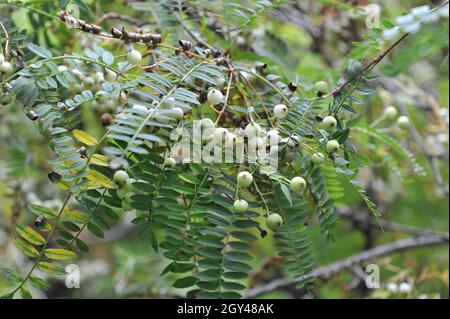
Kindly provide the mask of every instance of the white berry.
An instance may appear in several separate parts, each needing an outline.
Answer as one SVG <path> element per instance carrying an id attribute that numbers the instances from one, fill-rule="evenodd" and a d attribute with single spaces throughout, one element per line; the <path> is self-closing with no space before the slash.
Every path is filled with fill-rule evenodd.
<path id="1" fill-rule="evenodd" d="M 236 200 L 233 205 L 235 211 L 238 212 L 243 212 L 247 211 L 248 207 L 248 202 L 242 199 L 238 199 L 240 200 Z"/>
<path id="2" fill-rule="evenodd" d="M 132 50 L 128 52 L 127 56 L 127 60 L 132 64 L 137 64 L 142 60 L 142 56 L 140 52 L 136 50 Z"/>
<path id="3" fill-rule="evenodd" d="M 259 135 L 261 131 L 261 128 L 259 124 L 255 123 L 251 123 L 247 125 L 244 130 L 246 136 L 250 139 Z"/>
<path id="4" fill-rule="evenodd" d="M 0 64 L 0 71 L 4 73 L 6 73 L 8 74 L 13 72 L 13 67 L 11 63 L 6 61 L 5 61 Z"/>
<path id="5" fill-rule="evenodd" d="M 326 116 L 322 121 L 323 127 L 326 129 L 332 129 L 336 127 L 337 123 L 336 119 L 332 116 Z"/>
<path id="6" fill-rule="evenodd" d="M 122 170 L 117 170 L 119 171 L 116 171 L 113 177 L 113 181 L 118 185 L 120 186 L 124 184 L 125 182 L 129 177 L 128 173 L 126 171 Z"/>
<path id="7" fill-rule="evenodd" d="M 322 164 L 325 160 L 325 158 L 323 154 L 319 152 L 313 154 L 311 159 L 314 164 L 318 165 Z"/>
<path id="8" fill-rule="evenodd" d="M 388 120 L 394 120 L 398 115 L 398 111 L 396 107 L 392 106 L 388 106 L 384 111 L 384 114 Z"/>
<path id="9" fill-rule="evenodd" d="M 247 171 L 241 171 L 237 176 L 237 182 L 240 187 L 246 188 L 251 185 L 253 181 L 253 177 L 251 173 Z"/>
<path id="10" fill-rule="evenodd" d="M 171 158 L 173 157 L 169 157 L 165 159 L 164 164 L 165 166 L 169 167 L 173 167 L 177 164 L 176 163 L 175 159 Z"/>
<path id="11" fill-rule="evenodd" d="M 221 91 L 220 91 L 216 89 L 213 89 L 208 92 L 207 97 L 208 102 L 212 105 L 216 105 L 222 103 L 224 97 Z"/>
<path id="12" fill-rule="evenodd" d="M 335 140 L 331 140 L 327 143 L 326 148 L 329 153 L 334 153 L 338 151 L 340 147 L 339 143 Z"/>
<path id="13" fill-rule="evenodd" d="M 286 105 L 282 104 L 279 104 L 274 107 L 274 114 L 276 118 L 282 119 L 286 117 L 288 113 L 288 109 Z"/>
<path id="14" fill-rule="evenodd" d="M 306 182 L 304 178 L 300 177 L 296 176 L 298 177 L 294 177 L 290 182 L 290 187 L 292 191 L 297 192 L 302 192 L 306 187 Z"/>
<path id="15" fill-rule="evenodd" d="M 406 116 L 400 116 L 397 121 L 398 126 L 403 129 L 408 129 L 410 125 L 410 121 L 408 117 Z"/>

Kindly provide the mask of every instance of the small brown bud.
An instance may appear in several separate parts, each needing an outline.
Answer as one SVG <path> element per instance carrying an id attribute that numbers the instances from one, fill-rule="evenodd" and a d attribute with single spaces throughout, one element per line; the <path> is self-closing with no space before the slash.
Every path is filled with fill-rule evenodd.
<path id="1" fill-rule="evenodd" d="M 118 39 L 122 37 L 122 32 L 116 28 L 114 26 L 111 30 L 111 33 L 112 37 Z"/>
<path id="2" fill-rule="evenodd" d="M 183 51 L 187 51 L 192 47 L 192 43 L 190 41 L 184 40 L 179 40 L 178 42 Z"/>
<path id="3" fill-rule="evenodd" d="M 61 179 L 62 176 L 59 174 L 53 171 L 48 174 L 48 176 L 49 180 L 53 183 L 58 183 Z"/>
<path id="4" fill-rule="evenodd" d="M 101 115 L 100 120 L 103 126 L 109 126 L 112 122 L 113 118 L 111 114 L 107 113 L 105 113 Z"/>
<path id="5" fill-rule="evenodd" d="M 82 146 L 78 151 L 78 152 L 82 158 L 88 158 L 88 153 L 86 147 Z"/>

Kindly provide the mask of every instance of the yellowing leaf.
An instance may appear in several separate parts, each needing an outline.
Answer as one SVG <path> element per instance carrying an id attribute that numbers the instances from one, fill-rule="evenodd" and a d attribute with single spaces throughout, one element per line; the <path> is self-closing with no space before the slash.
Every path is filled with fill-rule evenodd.
<path id="1" fill-rule="evenodd" d="M 38 265 L 39 270 L 40 270 L 46 273 L 56 275 L 65 275 L 65 270 L 61 267 L 57 265 L 51 264 L 53 263 L 43 262 L 39 262 Z"/>
<path id="2" fill-rule="evenodd" d="M 90 163 L 95 165 L 102 166 L 109 166 L 109 158 L 105 156 L 98 154 L 93 154 L 90 160 Z"/>
<path id="3" fill-rule="evenodd" d="M 53 210 L 46 207 L 39 205 L 35 204 L 30 206 L 33 213 L 39 216 L 43 216 L 48 219 L 56 218 L 58 214 L 57 212 Z"/>
<path id="4" fill-rule="evenodd" d="M 66 190 L 70 189 L 71 186 L 69 182 L 60 182 L 56 184 L 58 188 L 63 189 L 61 190 Z"/>
<path id="5" fill-rule="evenodd" d="M 63 212 L 63 219 L 70 221 L 75 223 L 84 224 L 89 222 L 89 217 L 84 213 L 83 212 L 67 208 L 65 208 Z"/>
<path id="6" fill-rule="evenodd" d="M 68 260 L 77 257 L 77 254 L 72 251 L 64 249 L 53 249 L 49 248 L 44 251 L 45 256 L 50 259 L 59 261 L 64 260 Z"/>
<path id="7" fill-rule="evenodd" d="M 81 130 L 74 129 L 73 132 L 72 132 L 75 138 L 82 143 L 89 146 L 92 146 L 97 144 L 97 140 L 93 137 L 87 133 Z"/>
<path id="8" fill-rule="evenodd" d="M 89 173 L 86 177 L 88 180 L 93 182 L 93 183 L 106 188 L 112 188 L 114 185 L 112 181 L 106 176 L 101 173 L 91 169 L 90 168 Z"/>
<path id="9" fill-rule="evenodd" d="M 16 225 L 16 230 L 20 236 L 29 242 L 36 245 L 42 245 L 46 242 L 45 241 L 44 237 L 37 232 L 35 230 L 28 226 L 22 225 Z"/>
<path id="10" fill-rule="evenodd" d="M 39 251 L 27 242 L 20 238 L 16 237 L 13 241 L 18 250 L 22 252 L 24 254 L 30 257 L 35 258 L 39 256 Z"/>

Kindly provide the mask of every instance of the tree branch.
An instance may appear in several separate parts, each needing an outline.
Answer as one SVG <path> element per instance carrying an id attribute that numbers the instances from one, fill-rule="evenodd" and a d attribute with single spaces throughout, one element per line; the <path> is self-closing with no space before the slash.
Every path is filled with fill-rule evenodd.
<path id="1" fill-rule="evenodd" d="M 351 256 L 344 259 L 325 266 L 320 267 L 311 272 L 308 276 L 313 276 L 319 279 L 324 280 L 328 279 L 346 270 L 381 257 L 406 250 L 437 245 L 448 244 L 449 240 L 449 234 L 447 233 L 440 235 L 426 235 L 410 238 L 398 240 L 392 243 L 379 246 L 373 248 Z M 255 288 L 248 291 L 244 298 L 254 298 L 269 292 L 280 289 L 284 289 L 298 283 L 290 279 L 286 279 L 277 279 L 267 284 Z"/>

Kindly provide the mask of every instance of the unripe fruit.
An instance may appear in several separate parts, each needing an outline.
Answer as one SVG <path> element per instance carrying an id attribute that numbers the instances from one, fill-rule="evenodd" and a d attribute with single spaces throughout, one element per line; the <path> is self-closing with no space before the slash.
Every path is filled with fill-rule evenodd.
<path id="1" fill-rule="evenodd" d="M 13 72 L 13 67 L 11 63 L 9 62 L 5 61 L 0 64 L 0 72 L 6 73 L 8 74 Z"/>
<path id="2" fill-rule="evenodd" d="M 275 231 L 283 224 L 283 220 L 281 216 L 279 214 L 273 213 L 268 216 L 266 220 L 266 225 L 270 230 Z"/>
<path id="3" fill-rule="evenodd" d="M 350 63 L 347 69 L 347 73 L 350 79 L 352 79 L 360 75 L 363 69 L 361 62 L 355 60 L 351 62 Z"/>
<path id="4" fill-rule="evenodd" d="M 278 130 L 274 129 L 267 131 L 266 139 L 269 145 L 270 144 L 275 145 L 279 143 L 281 139 L 279 135 L 279 134 Z"/>
<path id="5" fill-rule="evenodd" d="M 236 200 L 233 205 L 235 211 L 238 212 L 243 212 L 247 211 L 248 207 L 248 204 L 246 200 L 240 199 L 241 200 Z"/>
<path id="6" fill-rule="evenodd" d="M 126 171 L 122 170 L 117 170 L 119 171 L 116 171 L 113 177 L 113 180 L 117 185 L 122 186 L 129 177 L 128 173 Z"/>
<path id="7" fill-rule="evenodd" d="M 4 55 L 0 53 L 0 64 L 4 62 L 5 61 L 4 56 Z"/>
<path id="8" fill-rule="evenodd" d="M 237 185 L 238 183 L 239 187 L 246 188 L 251 185 L 253 181 L 253 177 L 251 173 L 247 171 L 241 171 L 237 176 Z"/>
<path id="9" fill-rule="evenodd" d="M 276 118 L 282 119 L 286 117 L 288 113 L 288 109 L 286 105 L 282 104 L 279 104 L 274 107 L 274 114 Z"/>
<path id="10" fill-rule="evenodd" d="M 111 124 L 113 120 L 113 118 L 111 114 L 107 113 L 103 113 L 100 118 L 100 120 L 103 126 L 107 126 L 111 125 Z"/>
<path id="11" fill-rule="evenodd" d="M 215 128 L 214 137 L 216 142 L 220 143 L 227 140 L 228 131 L 224 128 L 220 127 L 216 129 Z"/>
<path id="12" fill-rule="evenodd" d="M 244 130 L 246 136 L 250 139 L 259 135 L 261 131 L 261 128 L 259 124 L 255 123 L 251 123 L 247 125 Z"/>
<path id="13" fill-rule="evenodd" d="M 213 89 L 208 92 L 207 97 L 208 102 L 212 105 L 216 105 L 222 103 L 224 97 L 221 91 L 220 91 L 216 89 Z"/>
<path id="14" fill-rule="evenodd" d="M 170 167 L 174 167 L 176 164 L 175 158 L 174 160 L 172 157 L 167 157 L 169 158 L 166 158 L 164 162 L 164 166 Z"/>
<path id="15" fill-rule="evenodd" d="M 384 111 L 384 114 L 388 120 L 394 120 L 398 115 L 398 111 L 396 107 L 392 106 L 388 106 Z"/>
<path id="16" fill-rule="evenodd" d="M 315 91 L 318 93 L 326 93 L 328 90 L 328 84 L 324 81 L 319 81 L 315 83 Z"/>
<path id="17" fill-rule="evenodd" d="M 105 79 L 110 82 L 115 81 L 117 78 L 117 74 L 113 71 L 109 69 L 105 69 Z"/>
<path id="18" fill-rule="evenodd" d="M 408 117 L 406 116 L 400 116 L 397 121 L 398 126 L 403 129 L 408 129 L 410 125 L 410 121 Z"/>
<path id="19" fill-rule="evenodd" d="M 127 53 L 127 60 L 132 64 L 137 64 L 142 60 L 142 56 L 140 52 L 136 50 L 132 50 Z"/>
<path id="20" fill-rule="evenodd" d="M 339 143 L 335 140 L 331 140 L 327 143 L 326 148 L 329 153 L 334 153 L 338 151 L 340 147 Z"/>
<path id="21" fill-rule="evenodd" d="M 337 123 L 336 119 L 332 116 L 326 116 L 322 121 L 323 127 L 328 130 L 333 129 L 336 127 Z"/>
<path id="22" fill-rule="evenodd" d="M 184 116 L 184 112 L 180 107 L 176 107 L 172 109 L 171 112 L 174 118 L 178 119 L 176 120 L 181 120 Z"/>
<path id="23" fill-rule="evenodd" d="M 98 83 L 104 82 L 105 79 L 104 76 L 103 72 L 99 72 L 99 71 L 95 73 L 94 76 L 95 81 Z"/>
<path id="24" fill-rule="evenodd" d="M 318 165 L 322 164 L 325 160 L 325 158 L 323 154 L 319 152 L 313 154 L 311 159 L 314 164 Z"/>
<path id="25" fill-rule="evenodd" d="M 291 180 L 290 185 L 290 187 L 292 191 L 297 192 L 302 192 L 306 187 L 306 181 L 301 177 L 295 177 Z"/>

